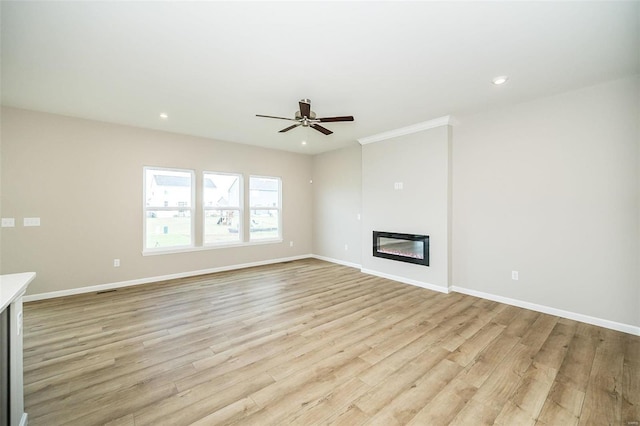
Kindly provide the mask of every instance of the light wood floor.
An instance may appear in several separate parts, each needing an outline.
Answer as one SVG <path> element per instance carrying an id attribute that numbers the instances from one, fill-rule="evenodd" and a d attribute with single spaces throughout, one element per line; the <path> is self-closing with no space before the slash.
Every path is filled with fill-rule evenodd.
<path id="1" fill-rule="evenodd" d="M 640 338 L 630 335 L 456 293 L 447 295 L 363 274 L 357 270 L 312 259 L 139 286 L 101 294 L 89 294 L 25 304 L 25 403 L 30 425 L 166 425 L 269 424 L 474 425 L 489 424 L 512 425 L 631 425 L 640 420 Z"/>

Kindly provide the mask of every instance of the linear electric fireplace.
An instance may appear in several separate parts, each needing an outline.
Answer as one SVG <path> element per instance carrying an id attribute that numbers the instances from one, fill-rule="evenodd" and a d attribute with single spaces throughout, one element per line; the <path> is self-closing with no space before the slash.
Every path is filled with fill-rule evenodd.
<path id="1" fill-rule="evenodd" d="M 421 235 L 373 231 L 373 256 L 399 261 L 429 266 L 429 235 Z"/>

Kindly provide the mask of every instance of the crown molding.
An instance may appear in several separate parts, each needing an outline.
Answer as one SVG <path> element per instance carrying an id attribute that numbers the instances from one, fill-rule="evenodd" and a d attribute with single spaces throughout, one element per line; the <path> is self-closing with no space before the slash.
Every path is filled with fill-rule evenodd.
<path id="1" fill-rule="evenodd" d="M 381 141 L 405 135 L 411 134 L 430 129 L 438 127 L 457 124 L 456 120 L 450 115 L 441 117 L 393 130 L 357 139 L 360 144 L 363 145 Z"/>

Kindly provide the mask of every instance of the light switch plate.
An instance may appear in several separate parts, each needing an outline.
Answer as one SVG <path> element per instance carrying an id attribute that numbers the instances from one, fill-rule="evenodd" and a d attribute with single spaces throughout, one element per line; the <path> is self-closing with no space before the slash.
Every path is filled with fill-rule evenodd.
<path id="1" fill-rule="evenodd" d="M 1 221 L 1 226 L 4 227 L 15 227 L 15 218 L 2 218 Z"/>
<path id="2" fill-rule="evenodd" d="M 23 220 L 23 226 L 27 227 L 34 226 L 40 226 L 40 219 L 41 218 L 37 217 L 26 218 L 26 216 Z"/>

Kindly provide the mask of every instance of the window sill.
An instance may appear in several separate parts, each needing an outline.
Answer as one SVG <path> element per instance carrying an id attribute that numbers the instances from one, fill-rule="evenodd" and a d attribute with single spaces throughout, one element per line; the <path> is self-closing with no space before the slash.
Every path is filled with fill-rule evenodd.
<path id="1" fill-rule="evenodd" d="M 283 239 L 274 239 L 227 244 L 218 244 L 220 245 L 212 244 L 203 246 L 195 247 L 170 248 L 166 250 L 142 250 L 142 256 L 148 256 L 163 255 L 184 253 L 193 252 L 213 250 L 219 249 L 251 246 L 282 243 Z"/>

